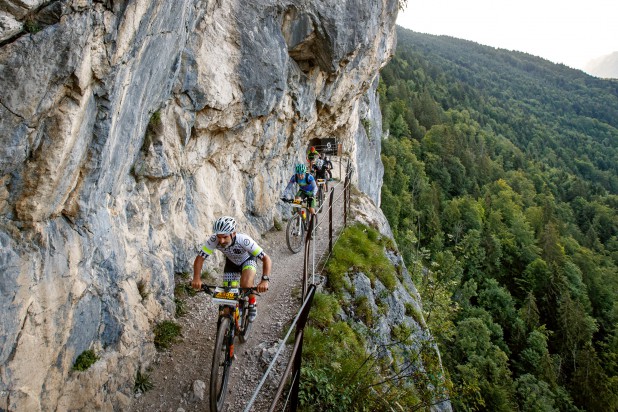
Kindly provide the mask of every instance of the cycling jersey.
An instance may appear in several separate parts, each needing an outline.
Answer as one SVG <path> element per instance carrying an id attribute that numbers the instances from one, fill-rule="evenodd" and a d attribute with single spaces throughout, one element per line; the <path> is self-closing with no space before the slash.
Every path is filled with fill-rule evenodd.
<path id="1" fill-rule="evenodd" d="M 237 265 L 240 265 L 248 259 L 252 257 L 256 257 L 262 259 L 264 255 L 263 249 L 249 236 L 238 232 L 229 246 L 225 247 L 221 246 L 217 241 L 217 235 L 212 235 L 202 247 L 199 253 L 202 257 L 206 258 L 212 254 L 215 249 L 220 251 L 232 262 Z"/>
<path id="2" fill-rule="evenodd" d="M 312 168 L 315 174 L 315 178 L 318 179 L 326 179 L 326 176 L 327 168 L 324 166 L 319 167 L 316 162 L 316 164 Z"/>
<path id="3" fill-rule="evenodd" d="M 311 174 L 305 173 L 303 178 L 299 180 L 297 178 L 297 174 L 293 175 L 289 182 L 288 186 L 285 191 L 295 183 L 299 184 L 299 189 L 304 192 L 313 195 L 317 194 L 317 186 L 316 182 L 314 178 Z"/>
<path id="4" fill-rule="evenodd" d="M 319 154 L 317 151 L 311 151 L 307 154 L 307 158 L 311 161 L 320 155 Z"/>

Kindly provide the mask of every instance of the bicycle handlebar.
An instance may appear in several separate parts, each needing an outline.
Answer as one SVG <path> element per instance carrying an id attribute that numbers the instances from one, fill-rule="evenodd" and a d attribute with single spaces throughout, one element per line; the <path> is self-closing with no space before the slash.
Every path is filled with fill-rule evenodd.
<path id="1" fill-rule="evenodd" d="M 216 287 L 227 289 L 237 289 L 241 291 L 241 296 L 243 297 L 247 296 L 251 294 L 255 294 L 259 296 L 259 294 L 256 287 L 245 288 L 241 287 L 235 287 L 216 285 L 211 285 L 202 284 L 201 289 L 197 292 L 202 291 L 208 294 L 213 295 Z M 190 287 L 192 285 L 189 283 Z"/>

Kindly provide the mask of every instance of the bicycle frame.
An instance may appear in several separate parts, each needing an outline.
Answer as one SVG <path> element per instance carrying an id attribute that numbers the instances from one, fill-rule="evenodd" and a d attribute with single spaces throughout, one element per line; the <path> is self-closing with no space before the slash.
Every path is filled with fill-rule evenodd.
<path id="1" fill-rule="evenodd" d="M 293 214 L 300 214 L 304 228 L 307 229 L 308 219 L 308 214 L 309 210 L 306 199 L 304 200 L 296 200 L 292 201 L 291 205 L 293 209 Z"/>
<path id="2" fill-rule="evenodd" d="M 210 386 L 210 408 L 212 412 L 217 412 L 222 410 L 225 400 L 230 368 L 234 358 L 234 340 L 237 334 L 242 344 L 245 340 L 250 327 L 247 310 L 248 301 L 247 297 L 251 294 L 256 294 L 256 288 L 222 287 L 207 285 L 203 285 L 201 290 L 213 296 L 213 301 L 219 304 L 216 337 L 211 371 Z M 242 315 L 242 325 L 240 321 Z"/>

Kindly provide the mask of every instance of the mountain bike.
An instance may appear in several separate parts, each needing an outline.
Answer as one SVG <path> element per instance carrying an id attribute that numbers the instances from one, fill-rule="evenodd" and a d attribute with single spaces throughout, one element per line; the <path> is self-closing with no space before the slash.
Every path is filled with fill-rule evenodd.
<path id="1" fill-rule="evenodd" d="M 322 208 L 325 198 L 325 194 L 327 193 L 328 189 L 328 185 L 326 179 L 325 179 L 320 178 L 316 179 L 318 187 L 318 192 L 316 198 L 317 204 L 317 208 L 318 212 L 322 212 Z"/>
<path id="2" fill-rule="evenodd" d="M 292 216 L 288 222 L 286 230 L 286 239 L 288 247 L 293 253 L 298 253 L 304 244 L 305 238 L 309 223 L 308 214 L 309 216 L 309 210 L 306 201 L 302 201 L 298 196 L 293 200 L 282 198 L 281 200 L 292 205 L 293 209 Z M 314 218 L 314 226 L 317 225 L 317 214 Z"/>
<path id="3" fill-rule="evenodd" d="M 223 410 L 230 370 L 234 357 L 234 338 L 238 335 L 240 343 L 246 342 L 252 324 L 248 318 L 248 295 L 256 294 L 257 288 L 245 288 L 224 286 L 202 285 L 202 291 L 213 296 L 213 302 L 219 303 L 216 338 L 214 347 L 210 381 L 210 412 L 218 412 Z"/>

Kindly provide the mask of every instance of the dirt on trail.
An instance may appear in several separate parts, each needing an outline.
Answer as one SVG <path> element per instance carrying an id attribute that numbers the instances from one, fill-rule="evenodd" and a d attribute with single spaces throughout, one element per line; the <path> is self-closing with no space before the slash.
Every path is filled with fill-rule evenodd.
<path id="1" fill-rule="evenodd" d="M 283 222 L 281 231 L 270 231 L 256 240 L 273 261 L 269 291 L 258 297 L 258 314 L 247 342 L 241 345 L 236 338 L 235 345 L 236 358 L 232 365 L 225 410 L 230 412 L 245 411 L 247 406 L 287 331 L 287 327 L 294 319 L 301 305 L 300 292 L 303 268 L 303 251 L 294 255 L 287 247 L 285 230 L 287 222 Z M 216 327 L 218 305 L 212 303 L 211 297 L 199 292 L 196 296 L 184 298 L 188 314 L 176 320 L 182 327 L 182 341 L 175 344 L 168 351 L 159 352 L 148 373 L 154 388 L 142 394 L 136 394 L 130 410 L 138 412 L 168 411 L 172 412 L 209 411 L 209 382 Z M 250 411 L 268 411 L 291 352 L 292 345 L 287 345 L 279 356 L 275 367 L 266 379 Z M 309 266 L 309 277 L 313 273 L 318 274 L 322 268 L 320 256 L 328 256 L 328 204 L 326 200 L 324 210 L 317 215 L 319 224 L 314 243 L 315 258 L 310 255 Z M 334 241 L 343 223 L 343 185 L 336 181 L 332 181 L 330 187 L 335 187 L 333 213 Z M 277 410 L 282 410 L 287 392 L 278 403 Z M 205 384 L 205 389 L 200 392 L 198 380 Z M 257 280 L 261 274 L 261 263 L 259 263 Z M 315 259 L 315 271 L 311 270 Z"/>

